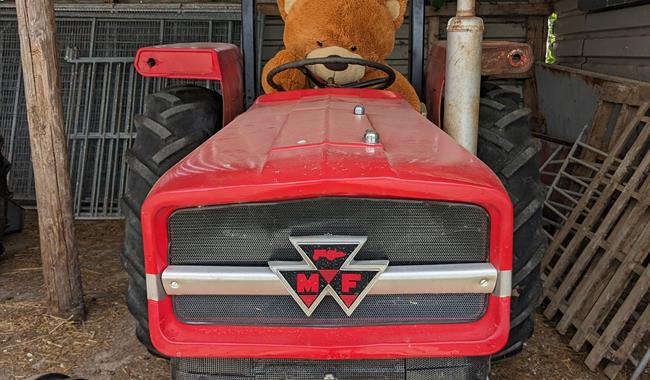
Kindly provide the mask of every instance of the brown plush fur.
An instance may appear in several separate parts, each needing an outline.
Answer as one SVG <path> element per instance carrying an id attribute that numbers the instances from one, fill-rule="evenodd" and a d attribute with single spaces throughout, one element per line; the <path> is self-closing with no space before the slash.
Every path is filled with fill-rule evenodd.
<path id="1" fill-rule="evenodd" d="M 284 42 L 286 49 L 281 51 L 267 63 L 263 71 L 262 84 L 266 93 L 276 92 L 267 82 L 267 75 L 273 68 L 286 63 L 304 59 L 308 56 L 327 56 L 328 48 L 338 47 L 345 49 L 346 54 L 340 56 L 357 57 L 385 64 L 394 47 L 395 33 L 403 22 L 408 0 L 277 0 L 280 12 L 285 22 Z M 308 79 L 297 70 L 289 70 L 278 75 L 275 80 L 286 90 L 307 89 L 311 85 Z M 395 70 L 397 77 L 396 82 L 388 89 L 399 94 L 411 104 L 416 110 L 420 111 L 420 102 L 415 91 L 405 77 Z M 381 72 L 367 67 L 361 81 L 386 76 Z M 318 54 L 322 49 L 323 55 Z"/>

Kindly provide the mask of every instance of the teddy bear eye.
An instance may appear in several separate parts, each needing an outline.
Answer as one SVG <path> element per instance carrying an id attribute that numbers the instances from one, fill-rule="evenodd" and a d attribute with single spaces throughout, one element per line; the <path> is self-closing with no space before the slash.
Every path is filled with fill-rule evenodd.
<path id="1" fill-rule="evenodd" d="M 322 43 L 324 42 L 318 41 L 317 40 L 317 44 L 319 47 L 323 47 L 324 44 Z"/>
<path id="2" fill-rule="evenodd" d="M 353 47 L 350 47 L 350 50 L 353 52 L 355 52 L 359 49 L 355 46 L 351 46 Z"/>

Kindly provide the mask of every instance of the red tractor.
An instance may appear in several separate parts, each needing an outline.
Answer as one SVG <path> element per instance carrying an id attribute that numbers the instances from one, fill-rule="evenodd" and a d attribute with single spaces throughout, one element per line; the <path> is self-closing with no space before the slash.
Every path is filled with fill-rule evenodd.
<path id="1" fill-rule="evenodd" d="M 474 15 L 474 0 L 458 1 L 459 13 L 449 24 L 448 42 L 437 44 L 429 53 L 425 86 L 423 80 L 424 0 L 411 2 L 411 81 L 426 101 L 430 121 L 394 93 L 374 88 L 382 83 L 354 83 L 344 88 L 325 83 L 316 89 L 282 92 L 255 97 L 255 1 L 243 1 L 243 65 L 239 48 L 228 44 L 184 44 L 142 48 L 134 65 L 143 76 L 220 81 L 220 93 L 195 86 L 174 87 L 147 97 L 145 113 L 134 120 L 139 133 L 130 153 L 124 262 L 130 278 L 127 305 L 137 321 L 137 336 L 153 353 L 170 357 L 173 379 L 380 379 L 487 378 L 490 360 L 518 352 L 533 330 L 532 314 L 541 296 L 539 264 L 545 243 L 539 231 L 542 205 L 536 145 L 531 138 L 527 115 L 517 94 L 480 80 L 496 75 L 502 78 L 529 70 L 532 59 L 528 45 L 505 42 L 481 43 L 482 21 Z M 292 66 L 308 74 L 309 60 Z"/>

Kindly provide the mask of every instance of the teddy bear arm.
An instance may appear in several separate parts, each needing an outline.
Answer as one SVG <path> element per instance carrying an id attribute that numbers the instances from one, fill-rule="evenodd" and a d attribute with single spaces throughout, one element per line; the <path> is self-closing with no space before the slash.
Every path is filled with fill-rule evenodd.
<path id="1" fill-rule="evenodd" d="M 267 80 L 269 73 L 275 68 L 281 65 L 299 60 L 299 58 L 287 50 L 282 50 L 275 55 L 265 66 L 262 73 L 262 85 L 264 92 L 268 94 L 278 92 L 277 90 L 270 86 Z M 286 91 L 293 90 L 304 89 L 308 88 L 308 79 L 298 70 L 290 69 L 277 75 L 274 80 L 278 84 L 282 86 Z"/>
<path id="2" fill-rule="evenodd" d="M 396 79 L 394 83 L 387 89 L 401 95 L 416 111 L 421 112 L 421 102 L 415 90 L 408 80 L 399 72 L 395 70 L 396 75 Z"/>
<path id="3" fill-rule="evenodd" d="M 409 103 L 416 111 L 421 112 L 421 102 L 415 90 L 407 79 L 398 71 L 394 69 L 396 76 L 396 80 L 387 90 L 397 93 Z M 373 70 L 364 76 L 363 81 L 381 78 L 385 78 L 386 74 L 378 70 Z"/>

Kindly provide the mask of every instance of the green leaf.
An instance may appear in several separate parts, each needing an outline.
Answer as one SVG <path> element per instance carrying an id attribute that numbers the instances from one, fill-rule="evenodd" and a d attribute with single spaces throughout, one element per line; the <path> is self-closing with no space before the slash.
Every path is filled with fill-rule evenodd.
<path id="1" fill-rule="evenodd" d="M 442 6 L 446 3 L 446 0 L 431 0 L 431 5 L 434 7 L 435 11 L 441 10 L 439 9 L 443 7 Z"/>

